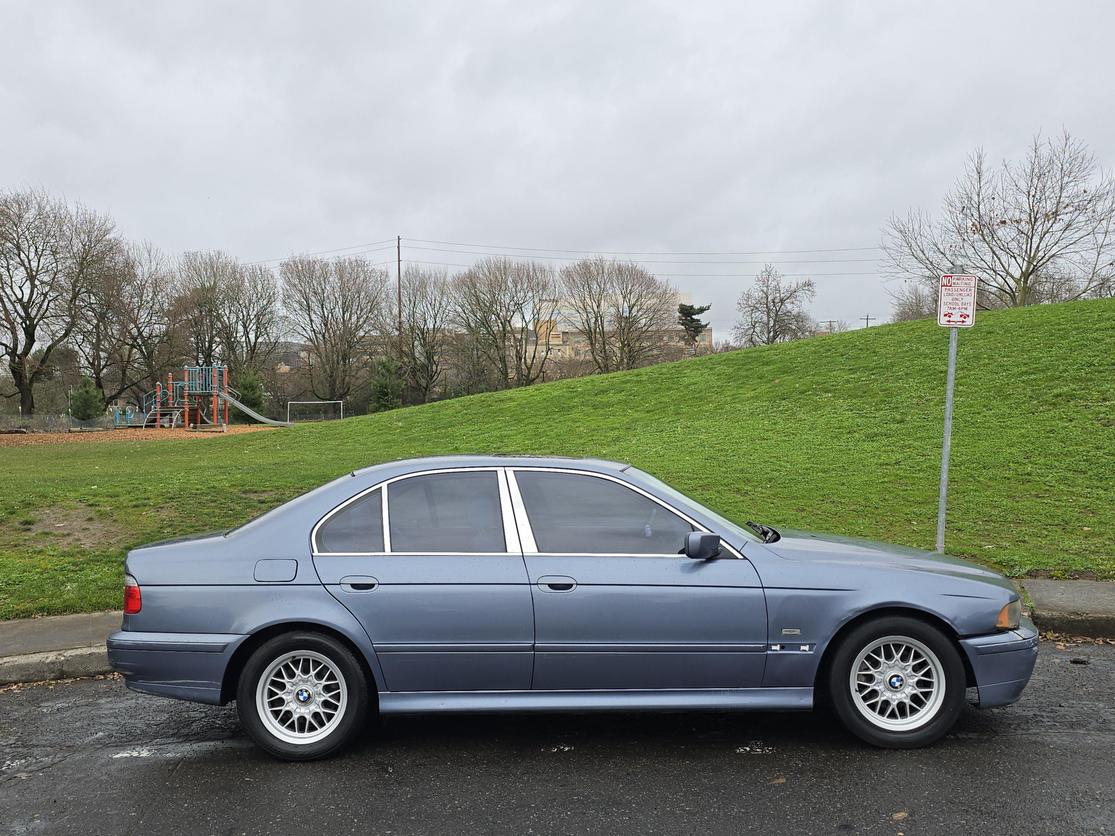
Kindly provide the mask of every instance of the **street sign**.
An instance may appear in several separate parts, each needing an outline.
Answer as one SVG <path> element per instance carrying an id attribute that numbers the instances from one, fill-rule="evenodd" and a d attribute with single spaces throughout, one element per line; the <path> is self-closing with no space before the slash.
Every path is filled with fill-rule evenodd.
<path id="1" fill-rule="evenodd" d="M 939 290 L 938 325 L 950 328 L 941 468 L 940 475 L 936 546 L 938 554 L 944 551 L 949 465 L 951 442 L 958 328 L 965 328 L 974 326 L 978 280 L 977 276 L 964 274 L 947 274 L 941 276 Z"/>
<path id="2" fill-rule="evenodd" d="M 970 327 L 974 324 L 978 278 L 973 275 L 959 275 L 947 274 L 941 276 L 939 289 L 938 324 L 944 327 Z"/>

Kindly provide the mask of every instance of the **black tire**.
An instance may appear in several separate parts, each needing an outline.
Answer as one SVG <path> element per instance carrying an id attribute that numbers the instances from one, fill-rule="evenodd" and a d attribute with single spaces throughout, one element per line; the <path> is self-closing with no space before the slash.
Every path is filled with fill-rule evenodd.
<path id="1" fill-rule="evenodd" d="M 915 748 L 929 745 L 949 732 L 959 717 L 965 703 L 966 677 L 964 665 L 955 643 L 938 629 L 916 618 L 896 616 L 886 616 L 859 625 L 846 635 L 835 650 L 827 679 L 827 698 L 834 711 L 848 730 L 866 742 L 881 748 Z M 867 691 L 865 701 L 858 700 L 852 693 L 852 668 L 861 653 L 877 641 L 890 637 L 909 640 L 928 650 L 938 663 L 944 690 L 940 696 L 927 700 L 915 713 L 908 708 L 908 718 L 868 719 L 872 712 L 866 704 L 874 695 Z M 898 668 L 899 663 L 889 666 L 881 664 L 879 694 L 901 696 L 896 692 L 884 690 L 889 682 L 907 684 L 909 680 Z M 888 680 L 892 667 L 898 678 Z M 891 700 L 885 699 L 879 704 L 884 706 Z M 892 727 L 906 723 L 905 729 Z M 897 712 L 902 706 L 887 710 Z M 923 698 L 915 697 L 915 704 Z"/>
<path id="2" fill-rule="evenodd" d="M 242 726 L 256 744 L 273 756 L 287 761 L 305 761 L 327 757 L 334 754 L 354 739 L 365 725 L 369 708 L 369 684 L 365 669 L 349 648 L 331 636 L 309 631 L 296 631 L 271 638 L 253 652 L 242 670 L 237 687 L 237 707 Z M 281 658 L 298 653 L 307 654 L 304 670 L 309 670 L 313 662 L 323 660 L 333 667 L 337 685 L 337 689 L 308 687 L 308 704 L 302 710 L 312 715 L 314 720 L 298 720 L 291 711 L 281 716 L 296 726 L 284 732 L 291 737 L 305 737 L 304 742 L 282 738 L 278 720 L 268 722 L 260 713 L 267 710 L 256 704 L 261 679 Z M 326 713 L 335 707 L 340 719 L 326 720 Z M 320 722 L 323 728 L 316 732 L 309 727 L 311 722 Z M 343 700 L 338 700 L 335 695 L 342 693 L 341 686 L 344 694 Z M 313 711 L 319 702 L 321 711 Z M 298 731 L 304 725 L 306 732 Z"/>

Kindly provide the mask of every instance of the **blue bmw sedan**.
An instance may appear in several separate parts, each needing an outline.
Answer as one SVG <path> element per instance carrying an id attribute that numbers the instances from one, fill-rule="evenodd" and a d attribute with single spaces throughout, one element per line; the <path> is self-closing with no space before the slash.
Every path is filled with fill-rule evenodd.
<path id="1" fill-rule="evenodd" d="M 1017 701 L 1034 667 L 1038 637 L 1009 581 L 976 564 L 907 548 L 729 521 L 633 466 L 600 460 L 468 456 L 399 461 L 359 470 L 305 494 L 230 532 L 144 546 L 127 554 L 123 627 L 108 638 L 109 659 L 133 690 L 216 705 L 235 700 L 244 729 L 260 747 L 282 759 L 303 760 L 328 756 L 353 738 L 372 713 L 526 711 L 807 710 L 824 699 L 853 734 L 878 747 L 917 747 L 947 734 L 969 698 L 983 708 Z"/>

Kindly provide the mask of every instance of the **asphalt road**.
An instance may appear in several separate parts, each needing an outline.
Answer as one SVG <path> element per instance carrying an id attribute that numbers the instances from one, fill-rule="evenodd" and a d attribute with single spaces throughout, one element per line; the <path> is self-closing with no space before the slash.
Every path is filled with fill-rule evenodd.
<path id="1" fill-rule="evenodd" d="M 7 833 L 229 834 L 266 832 L 313 836 L 353 833 L 588 833 L 703 833 L 1034 834 L 1115 833 L 1115 647 L 1086 645 L 1062 650 L 1045 642 L 1034 679 L 1020 704 L 1003 709 L 968 711 L 950 736 L 927 750 L 896 752 L 869 749 L 850 738 L 825 716 L 793 714 L 584 715 L 395 719 L 371 731 L 359 746 L 330 761 L 300 765 L 275 762 L 253 748 L 240 731 L 234 707 L 213 708 L 133 694 L 114 678 L 0 690 L 0 831 Z"/>

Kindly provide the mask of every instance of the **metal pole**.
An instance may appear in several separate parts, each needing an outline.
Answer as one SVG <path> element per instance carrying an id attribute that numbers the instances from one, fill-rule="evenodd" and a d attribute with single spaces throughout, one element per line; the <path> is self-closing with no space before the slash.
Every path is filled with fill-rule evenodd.
<path id="1" fill-rule="evenodd" d="M 953 411 L 955 372 L 957 349 L 958 329 L 954 327 L 950 329 L 943 441 L 940 480 L 938 513 L 936 539 L 936 552 L 944 553 L 944 545 L 949 465 Z"/>
<path id="2" fill-rule="evenodd" d="M 405 354 L 404 349 L 403 320 L 403 307 L 401 281 L 401 236 L 397 236 L 397 316 L 399 362 L 401 367 L 404 361 Z"/>

